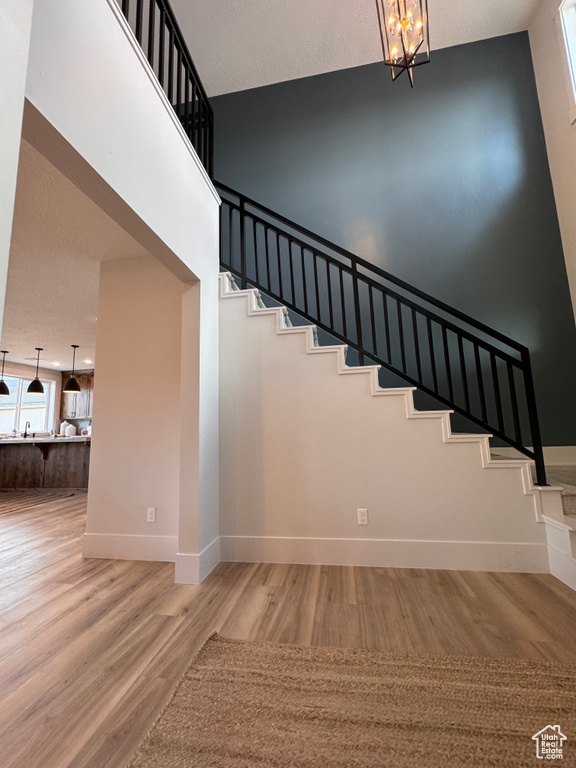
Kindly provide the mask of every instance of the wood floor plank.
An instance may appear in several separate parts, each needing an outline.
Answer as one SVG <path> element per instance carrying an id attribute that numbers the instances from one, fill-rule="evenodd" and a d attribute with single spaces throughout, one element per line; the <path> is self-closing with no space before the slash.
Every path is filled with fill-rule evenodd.
<path id="1" fill-rule="evenodd" d="M 0 684 L 0 746 L 3 768 L 123 768 L 197 651 L 212 631 L 246 640 L 370 648 L 380 650 L 504 656 L 576 663 L 576 594 L 551 576 L 324 566 L 221 563 L 201 586 L 173 585 L 173 564 L 81 559 L 81 540 L 85 518 L 85 493 L 70 498 L 39 500 L 36 505 L 0 514 Z"/>

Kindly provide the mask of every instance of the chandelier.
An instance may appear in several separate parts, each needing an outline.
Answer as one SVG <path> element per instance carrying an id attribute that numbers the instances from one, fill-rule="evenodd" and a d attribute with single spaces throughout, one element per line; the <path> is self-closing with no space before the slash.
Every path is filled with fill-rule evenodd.
<path id="1" fill-rule="evenodd" d="M 427 0 L 376 0 L 384 60 L 385 64 L 390 66 L 393 81 L 406 70 L 412 87 L 413 87 L 413 68 L 429 62 L 430 56 Z"/>

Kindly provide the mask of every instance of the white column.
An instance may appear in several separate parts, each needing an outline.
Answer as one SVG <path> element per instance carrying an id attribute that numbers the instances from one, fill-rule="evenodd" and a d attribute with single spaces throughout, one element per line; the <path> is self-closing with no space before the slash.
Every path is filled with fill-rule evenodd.
<path id="1" fill-rule="evenodd" d="M 176 561 L 176 581 L 180 583 L 199 583 L 220 560 L 219 525 L 219 445 L 218 340 L 218 297 L 217 274 L 190 287 L 183 297 L 182 326 L 181 423 L 189 426 L 181 431 L 179 540 Z"/>
<path id="2" fill-rule="evenodd" d="M 26 82 L 32 18 L 33 0 L 0 0 L 0 191 L 0 332 L 2 324 L 13 217 Z"/>

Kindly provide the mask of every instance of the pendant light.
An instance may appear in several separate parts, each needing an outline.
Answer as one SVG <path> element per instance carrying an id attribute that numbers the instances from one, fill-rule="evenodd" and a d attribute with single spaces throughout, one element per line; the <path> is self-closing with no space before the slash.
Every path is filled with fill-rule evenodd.
<path id="1" fill-rule="evenodd" d="M 43 385 L 38 376 L 39 372 L 39 364 L 40 352 L 43 351 L 43 348 L 35 348 L 37 352 L 37 362 L 36 375 L 35 379 L 31 381 L 27 389 L 27 393 L 32 394 L 44 394 L 44 389 Z"/>
<path id="2" fill-rule="evenodd" d="M 70 345 L 73 349 L 73 362 L 72 375 L 68 379 L 63 389 L 63 393 L 80 393 L 81 389 L 80 385 L 78 381 L 75 377 L 75 358 L 76 350 L 80 345 Z"/>
<path id="3" fill-rule="evenodd" d="M 10 392 L 8 387 L 4 380 L 4 376 L 5 358 L 8 351 L 4 350 L 0 352 L 3 356 L 2 363 L 2 372 L 0 380 L 0 397 L 5 396 L 9 396 Z"/>
<path id="4" fill-rule="evenodd" d="M 392 77 L 393 81 L 406 70 L 410 83 L 413 88 L 413 68 L 430 62 L 430 51 L 427 0 L 376 0 L 380 33 L 385 64 L 391 68 Z"/>

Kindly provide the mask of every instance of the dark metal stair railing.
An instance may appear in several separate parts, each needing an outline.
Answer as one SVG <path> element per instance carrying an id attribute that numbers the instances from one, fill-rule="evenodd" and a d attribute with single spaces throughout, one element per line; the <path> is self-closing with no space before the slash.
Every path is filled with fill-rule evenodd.
<path id="1" fill-rule="evenodd" d="M 147 58 L 209 176 L 213 178 L 214 121 L 213 110 L 182 33 L 168 0 L 117 0 L 125 17 L 130 25 L 139 44 Z"/>
<path id="2" fill-rule="evenodd" d="M 221 197 L 221 266 L 239 278 L 242 288 L 253 286 L 356 350 L 361 365 L 366 357 L 426 393 L 534 461 L 538 485 L 547 485 L 529 349 L 522 344 L 438 300 L 225 185 L 215 182 Z"/>

